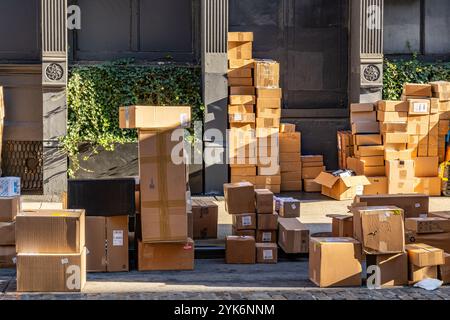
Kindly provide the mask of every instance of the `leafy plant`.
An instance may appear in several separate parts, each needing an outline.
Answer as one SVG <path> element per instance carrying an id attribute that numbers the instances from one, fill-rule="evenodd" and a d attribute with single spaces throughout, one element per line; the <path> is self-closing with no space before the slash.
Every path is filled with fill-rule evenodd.
<path id="1" fill-rule="evenodd" d="M 384 78 L 383 99 L 390 100 L 399 100 L 402 94 L 403 84 L 408 82 L 413 83 L 427 83 L 431 81 L 443 80 L 450 81 L 450 62 L 441 62 L 433 63 L 421 62 L 418 58 L 417 54 L 414 54 L 411 59 L 405 60 L 393 60 L 385 59 L 384 66 Z"/>
<path id="2" fill-rule="evenodd" d="M 136 65 L 130 60 L 83 66 L 73 66 L 70 71 L 68 86 L 68 133 L 62 140 L 63 147 L 70 159 L 69 176 L 73 176 L 77 170 L 82 169 L 79 157 L 79 145 L 86 143 L 90 145 L 95 155 L 99 147 L 112 151 L 116 143 L 137 142 L 137 130 L 123 130 L 119 128 L 118 110 L 120 106 L 135 105 L 151 105 L 166 106 L 187 105 L 192 106 L 192 116 L 194 121 L 202 121 L 204 108 L 201 95 L 201 70 L 196 66 L 178 66 L 163 64 L 150 66 L 146 65 Z"/>

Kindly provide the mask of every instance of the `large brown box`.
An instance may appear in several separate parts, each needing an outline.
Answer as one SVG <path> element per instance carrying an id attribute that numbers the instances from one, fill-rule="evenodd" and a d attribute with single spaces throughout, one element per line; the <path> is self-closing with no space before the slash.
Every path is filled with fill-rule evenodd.
<path id="1" fill-rule="evenodd" d="M 17 292 L 80 292 L 83 288 L 86 282 L 86 248 L 82 248 L 79 253 L 55 253 L 51 254 L 31 253 L 21 253 L 17 254 Z"/>
<path id="2" fill-rule="evenodd" d="M 401 195 L 370 195 L 356 196 L 355 203 L 359 203 L 359 205 L 372 206 L 395 206 L 400 208 L 404 210 L 405 218 L 425 216 L 429 213 L 429 197 L 423 194 L 403 194 Z"/>
<path id="3" fill-rule="evenodd" d="M 352 123 L 352 132 L 354 135 L 359 134 L 376 134 L 380 132 L 380 128 L 379 123 L 375 121 L 374 122 L 364 121 L 360 121 L 362 122 L 358 122 Z"/>
<path id="4" fill-rule="evenodd" d="M 252 77 L 252 70 L 248 68 L 245 68 L 241 69 L 229 69 L 227 74 L 229 78 L 247 78 Z M 234 87 L 230 87 L 231 90 Z M 231 94 L 233 94 L 232 92 Z M 252 95 L 254 95 L 253 93 Z"/>
<path id="5" fill-rule="evenodd" d="M 128 216 L 100 217 L 92 217 L 90 216 L 86 218 L 86 247 L 89 252 L 87 256 L 87 272 L 122 272 L 129 271 L 128 244 Z"/>
<path id="6" fill-rule="evenodd" d="M 323 172 L 313 181 L 323 186 L 322 187 L 322 194 L 337 200 L 349 200 L 353 199 L 357 195 L 363 194 L 364 186 L 370 184 L 369 180 L 364 176 L 342 177 L 336 177 L 331 174 L 326 172 Z"/>
<path id="7" fill-rule="evenodd" d="M 226 264 L 255 264 L 256 260 L 256 245 L 254 237 L 245 236 L 241 237 L 237 236 L 228 236 L 226 239 Z"/>
<path id="8" fill-rule="evenodd" d="M 232 220 L 233 226 L 236 230 L 255 230 L 257 225 L 257 217 L 255 213 L 247 213 L 243 214 L 236 214 L 232 216 Z"/>
<path id="9" fill-rule="evenodd" d="M 228 85 L 231 86 L 246 86 L 253 87 L 253 78 L 251 77 L 247 78 L 235 77 L 228 77 Z"/>
<path id="10" fill-rule="evenodd" d="M 408 254 L 409 262 L 414 265 L 418 267 L 427 267 L 432 266 L 441 265 L 445 263 L 444 258 L 444 252 L 442 249 L 436 248 L 426 244 L 420 243 L 416 243 L 414 244 L 408 244 L 405 248 Z"/>
<path id="11" fill-rule="evenodd" d="M 192 203 L 193 221 L 193 234 L 194 240 L 199 239 L 217 239 L 218 221 L 218 205 L 213 202 L 209 200 L 193 199 Z"/>
<path id="12" fill-rule="evenodd" d="M 0 269 L 4 269 L 5 268 L 7 269 L 11 268 L 16 268 L 15 259 L 16 261 L 16 248 L 13 244 L 13 246 L 0 246 Z"/>
<path id="13" fill-rule="evenodd" d="M 158 132 L 139 130 L 139 160 L 140 182 L 141 210 L 141 218 L 142 240 L 144 243 L 165 241 L 185 241 L 187 238 L 187 213 L 186 182 L 186 166 L 184 163 L 176 164 L 172 158 L 172 151 L 179 147 L 179 141 L 172 141 L 171 136 L 173 131 Z M 183 154 L 182 149 L 176 157 L 180 156 L 180 161 Z"/>
<path id="14" fill-rule="evenodd" d="M 379 207 L 357 207 L 352 208 L 353 216 L 353 220 L 354 238 L 361 242 L 364 251 L 368 254 L 388 254 L 404 252 L 405 246 L 405 237 L 403 216 L 404 214 L 403 209 L 392 206 L 381 206 Z"/>
<path id="15" fill-rule="evenodd" d="M 419 234 L 411 231 L 405 231 L 405 240 L 407 244 L 424 243 L 433 247 L 441 249 L 445 252 L 450 252 L 450 232 L 446 233 Z"/>
<path id="16" fill-rule="evenodd" d="M 179 127 L 189 127 L 191 120 L 191 107 L 185 106 L 129 106 L 125 107 L 120 107 L 119 112 L 119 123 L 121 129 L 173 129 Z"/>
<path id="17" fill-rule="evenodd" d="M 361 260 L 362 252 L 360 243 L 352 238 L 311 238 L 309 248 L 309 279 L 319 287 L 340 287 L 361 286 L 362 282 L 362 269 Z"/>
<path id="18" fill-rule="evenodd" d="M 178 270 L 194 270 L 194 241 L 188 238 L 185 242 L 179 243 L 174 242 L 160 243 L 144 243 L 138 240 L 138 271 L 155 271 Z"/>
<path id="19" fill-rule="evenodd" d="M 256 243 L 256 261 L 257 263 L 268 264 L 276 264 L 278 259 L 278 247 L 276 244 L 272 243 Z"/>
<path id="20" fill-rule="evenodd" d="M 375 266 L 379 267 L 381 280 L 380 284 L 382 287 L 397 286 L 401 286 L 408 285 L 408 257 L 406 253 L 397 253 L 399 254 L 377 255 L 366 255 L 366 261 L 367 267 L 371 266 Z"/>
<path id="21" fill-rule="evenodd" d="M 256 189 L 255 191 L 256 205 L 256 212 L 259 214 L 272 214 L 274 210 L 274 194 L 270 190 L 264 189 Z"/>
<path id="22" fill-rule="evenodd" d="M 279 230 L 278 228 L 279 238 L 278 243 L 285 253 L 291 254 L 292 253 L 307 253 L 309 248 L 309 231 L 305 225 L 300 222 L 298 218 L 279 218 Z"/>
<path id="23" fill-rule="evenodd" d="M 260 88 L 279 88 L 280 72 L 280 65 L 278 62 L 271 60 L 255 60 L 255 71 L 254 75 L 255 81 L 255 87 Z"/>
<path id="24" fill-rule="evenodd" d="M 16 218 L 16 248 L 18 253 L 61 254 L 79 254 L 85 247 L 85 210 L 37 210 L 35 211 L 25 211 L 18 214 Z"/>
<path id="25" fill-rule="evenodd" d="M 245 182 L 238 183 L 224 184 L 225 209 L 230 214 L 255 213 L 256 210 L 255 205 L 255 196 L 254 185 L 250 183 Z"/>
<path id="26" fill-rule="evenodd" d="M 15 222 L 0 222 L 0 246 L 15 246 Z"/>
<path id="27" fill-rule="evenodd" d="M 258 214 L 257 219 L 257 230 L 266 231 L 270 231 L 279 229 L 278 228 L 278 215 L 277 213 L 274 213 L 270 214 Z"/>
<path id="28" fill-rule="evenodd" d="M 20 197 L 9 197 L 7 198 L 0 198 L 0 222 L 9 222 L 13 221 L 20 210 Z"/>
<path id="29" fill-rule="evenodd" d="M 367 165 L 367 162 L 359 159 L 353 158 L 347 158 L 347 165 L 348 169 L 354 171 L 356 175 L 371 177 L 384 176 L 386 171 L 384 163 L 384 161 L 381 162 L 384 164 L 375 166 Z"/>
<path id="30" fill-rule="evenodd" d="M 380 134 L 360 134 L 358 135 L 354 135 L 354 145 L 359 146 L 366 146 L 381 145 L 383 144 L 382 137 Z"/>
<path id="31" fill-rule="evenodd" d="M 439 233 L 450 232 L 450 220 L 442 218 L 434 217 L 422 217 L 418 218 L 409 218 L 405 219 L 405 229 L 420 234 Z"/>

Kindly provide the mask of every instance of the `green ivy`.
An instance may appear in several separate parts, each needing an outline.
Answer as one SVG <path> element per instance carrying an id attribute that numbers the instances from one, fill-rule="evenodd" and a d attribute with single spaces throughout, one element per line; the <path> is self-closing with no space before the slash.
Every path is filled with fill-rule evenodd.
<path id="1" fill-rule="evenodd" d="M 112 151 L 116 143 L 137 142 L 137 130 L 123 130 L 119 128 L 118 110 L 120 106 L 135 105 L 153 105 L 164 106 L 188 105 L 193 107 L 192 117 L 194 121 L 203 119 L 204 107 L 202 103 L 201 88 L 201 69 L 195 66 L 153 65 L 136 65 L 131 61 L 116 61 L 97 65 L 79 66 L 71 67 L 68 84 L 68 129 L 67 136 L 62 139 L 63 146 L 70 159 L 69 176 L 73 176 L 82 166 L 78 157 L 80 144 L 89 143 L 95 154 L 99 147 Z"/>
<path id="2" fill-rule="evenodd" d="M 385 59 L 384 66 L 384 78 L 383 99 L 390 100 L 399 100 L 402 94 L 404 83 L 427 83 L 431 81 L 443 80 L 450 81 L 450 62 L 444 62 L 430 63 L 422 62 L 418 59 L 416 53 L 409 60 L 393 60 Z"/>

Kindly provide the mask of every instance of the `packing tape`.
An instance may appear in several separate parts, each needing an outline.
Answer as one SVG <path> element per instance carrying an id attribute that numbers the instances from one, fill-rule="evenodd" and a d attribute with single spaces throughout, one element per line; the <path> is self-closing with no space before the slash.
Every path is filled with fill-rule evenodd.
<path id="1" fill-rule="evenodd" d="M 239 44 L 236 48 L 237 52 L 237 59 L 242 59 L 242 49 L 240 45 Z"/>
<path id="2" fill-rule="evenodd" d="M 162 205 L 160 207 L 160 231 L 162 239 L 168 238 L 170 234 L 169 215 L 167 203 L 168 201 L 167 174 L 167 167 L 165 162 L 159 161 L 157 162 L 158 168 L 158 178 L 159 186 L 158 191 L 159 195 L 159 199 Z M 157 135 L 157 149 L 159 155 L 164 155 L 166 152 L 166 147 L 165 134 L 161 133 Z"/>
<path id="3" fill-rule="evenodd" d="M 130 127 L 129 120 L 129 107 L 124 107 L 125 113 L 125 124 L 126 128 L 129 128 Z"/>
<path id="4" fill-rule="evenodd" d="M 387 250 L 388 248 L 387 243 L 384 241 L 380 241 L 379 246 L 379 251 L 382 252 L 386 252 L 389 250 Z"/>

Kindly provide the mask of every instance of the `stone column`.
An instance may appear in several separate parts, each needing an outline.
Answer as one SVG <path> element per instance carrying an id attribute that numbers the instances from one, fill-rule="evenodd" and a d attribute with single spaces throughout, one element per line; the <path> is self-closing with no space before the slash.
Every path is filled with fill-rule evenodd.
<path id="1" fill-rule="evenodd" d="M 227 72 L 228 67 L 227 54 L 228 12 L 228 0 L 202 0 L 201 4 L 202 47 L 203 98 L 205 105 L 205 120 L 204 127 L 205 131 L 204 144 L 204 150 L 205 154 L 220 154 L 222 159 L 221 163 L 212 164 L 205 164 L 204 177 L 204 191 L 208 194 L 223 194 L 223 183 L 228 182 L 228 167 L 225 161 L 226 132 L 227 126 L 228 89 Z"/>
<path id="2" fill-rule="evenodd" d="M 42 60 L 43 120 L 43 187 L 44 195 L 58 195 L 67 190 L 67 156 L 61 151 L 60 142 L 60 138 L 66 134 L 67 130 L 67 101 L 66 91 L 68 68 L 67 45 L 67 0 L 41 0 Z"/>

